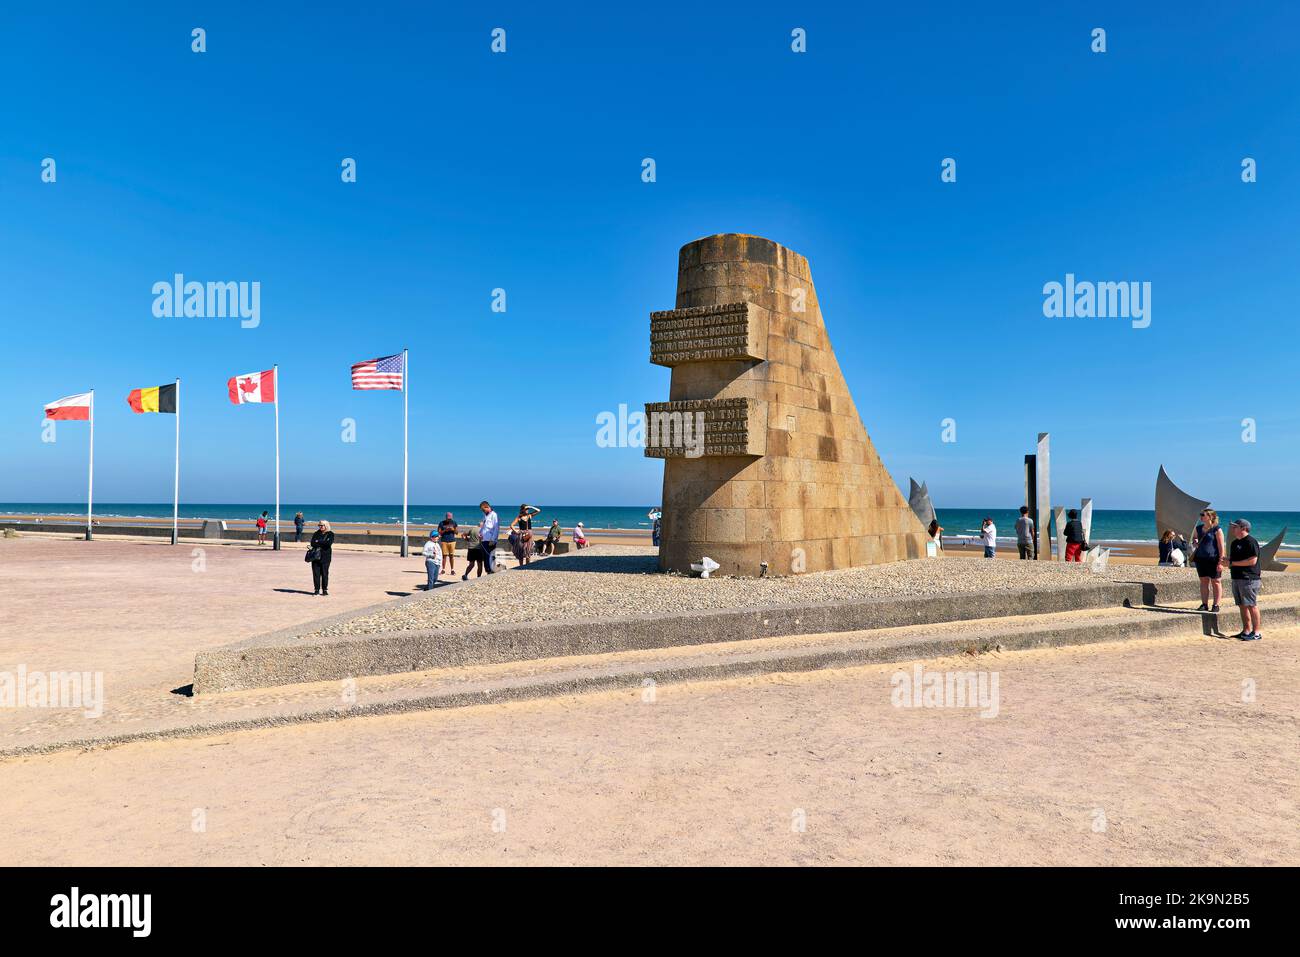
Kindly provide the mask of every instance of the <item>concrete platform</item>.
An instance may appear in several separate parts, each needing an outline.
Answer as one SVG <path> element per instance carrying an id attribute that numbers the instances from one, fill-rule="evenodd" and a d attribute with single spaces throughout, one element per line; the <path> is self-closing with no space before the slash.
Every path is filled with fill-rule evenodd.
<path id="1" fill-rule="evenodd" d="M 365 609 L 200 652 L 195 659 L 193 688 L 199 694 L 442 668 L 797 635 L 1033 615 L 1074 610 L 1150 606 L 1194 599 L 1199 593 L 1195 578 L 1175 584 L 1128 583 L 1082 584 L 1078 587 L 923 598 L 895 597 L 817 604 L 706 612 L 486 625 L 478 628 L 388 632 L 329 638 L 311 634 L 352 616 L 366 616 L 378 609 Z M 1269 578 L 1268 590 L 1276 594 L 1300 588 L 1300 578 L 1279 574 Z"/>
<path id="2" fill-rule="evenodd" d="M 962 656 L 973 663 L 987 653 L 1153 639 L 1198 638 L 1217 642 L 1237 630 L 1236 613 L 1204 614 L 1193 610 L 1194 603 L 1154 608 L 1113 607 L 1026 616 L 773 637 L 451 668 L 174 698 L 162 707 L 81 725 L 78 732 L 47 733 L 18 744 L 0 745 L 0 758 L 172 738 L 209 736 L 238 731 L 545 698 L 689 682 Z M 1271 631 L 1300 627 L 1300 594 L 1267 598 L 1262 605 Z"/>

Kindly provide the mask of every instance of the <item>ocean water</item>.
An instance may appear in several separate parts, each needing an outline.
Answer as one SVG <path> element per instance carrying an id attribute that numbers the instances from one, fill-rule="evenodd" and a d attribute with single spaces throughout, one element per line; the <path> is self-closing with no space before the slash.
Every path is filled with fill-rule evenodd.
<path id="1" fill-rule="evenodd" d="M 651 521 L 647 514 L 652 506 L 551 506 L 539 502 L 542 511 L 535 522 L 546 525 L 556 518 L 566 529 L 581 521 L 590 529 L 650 529 Z M 360 505 L 289 503 L 281 504 L 281 522 L 290 524 L 296 511 L 302 511 L 309 524 L 323 517 L 335 523 L 401 523 L 401 505 Z M 1093 512 L 1092 537 L 1097 541 L 1147 543 L 1157 540 L 1153 510 L 1106 510 L 1098 509 Z M 1000 541 L 1014 542 L 1014 522 L 1018 515 L 1018 507 L 986 509 L 937 509 L 946 537 L 977 536 L 984 516 L 994 519 Z M 1223 522 L 1240 516 L 1251 520 L 1255 537 L 1264 543 L 1287 526 L 1286 545 L 1300 548 L 1300 512 L 1219 510 Z M 190 519 L 252 520 L 272 503 L 239 504 L 181 503 L 179 516 Z M 434 526 L 450 510 L 459 523 L 477 523 L 481 514 L 476 504 L 411 505 L 408 512 L 410 525 Z M 96 503 L 95 514 L 100 517 L 171 519 L 172 503 Z M 76 518 L 84 516 L 85 503 L 0 503 L 0 515 L 40 513 L 66 515 Z M 504 523 L 517 513 L 518 503 L 495 504 Z"/>
<path id="2" fill-rule="evenodd" d="M 1152 543 L 1158 539 L 1153 510 L 1112 510 L 1094 509 L 1091 532 L 1092 539 L 1101 542 L 1136 543 Z M 1005 509 L 936 509 L 938 519 L 944 530 L 944 537 L 978 536 L 983 518 L 991 517 L 997 529 L 999 542 L 1015 543 L 1014 523 L 1019 516 L 1019 506 Z M 1235 511 L 1216 507 L 1222 524 L 1226 527 L 1228 522 L 1240 516 L 1252 522 L 1252 534 L 1261 542 L 1268 542 L 1285 527 L 1289 528 L 1283 542 L 1289 547 L 1300 547 L 1300 512 L 1262 511 Z"/>
<path id="3" fill-rule="evenodd" d="M 557 518 L 566 529 L 580 521 L 589 528 L 651 529 L 652 520 L 646 516 L 652 505 L 627 507 L 613 506 L 551 506 L 530 502 L 543 510 L 533 521 L 548 524 Z M 401 505 L 365 505 L 311 504 L 286 502 L 281 505 L 281 522 L 291 524 L 294 514 L 301 510 L 309 525 L 323 518 L 333 523 L 401 523 Z M 181 519 L 253 520 L 265 509 L 273 512 L 274 502 L 247 504 L 181 503 L 178 510 Z M 412 525 L 436 525 L 450 510 L 458 523 L 476 523 L 483 517 L 477 503 L 450 505 L 409 505 L 408 522 Z M 93 510 L 96 517 L 172 519 L 172 503 L 96 503 Z M 77 503 L 0 503 L 0 515 L 27 514 L 66 515 L 84 520 L 85 502 Z M 504 525 L 518 513 L 519 501 L 493 504 Z"/>

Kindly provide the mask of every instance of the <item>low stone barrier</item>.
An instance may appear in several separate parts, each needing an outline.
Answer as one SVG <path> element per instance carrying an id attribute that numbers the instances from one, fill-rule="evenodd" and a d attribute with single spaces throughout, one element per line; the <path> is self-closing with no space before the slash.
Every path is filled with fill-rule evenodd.
<path id="1" fill-rule="evenodd" d="M 257 529 L 233 528 L 218 531 L 212 528 L 213 522 L 196 522 L 192 521 L 179 523 L 179 536 L 184 539 L 202 539 L 206 541 L 256 541 Z M 94 537 L 126 536 L 170 539 L 171 525 L 157 525 L 106 523 L 94 525 Z M 12 529 L 20 533 L 63 534 L 84 538 L 86 523 L 55 523 L 20 521 L 0 521 L 0 530 Z M 335 543 L 342 545 L 373 545 L 400 548 L 402 537 L 400 533 L 380 533 L 339 531 L 335 530 Z M 429 531 L 424 525 L 408 533 L 409 548 L 416 550 L 421 549 Z M 294 531 L 291 524 L 281 531 L 282 542 L 289 543 L 294 541 Z M 571 542 L 561 541 L 555 545 L 555 554 L 567 554 L 572 547 Z M 305 528 L 302 539 L 304 546 L 309 540 L 314 527 Z M 457 552 L 467 552 L 468 544 L 463 540 L 457 540 Z M 510 549 L 504 536 L 498 547 L 504 553 Z M 268 529 L 267 540 L 272 540 L 273 532 Z"/>
<path id="2" fill-rule="evenodd" d="M 993 619 L 1122 606 L 1150 606 L 1199 598 L 1197 581 L 1158 585 L 1144 582 L 1093 584 L 1072 588 L 918 598 L 877 598 L 830 603 L 630 617 L 494 624 L 467 629 L 384 632 L 334 638 L 309 635 L 325 627 L 391 607 L 391 602 L 197 654 L 193 690 L 202 693 L 483 664 L 739 641 L 758 638 L 864 630 L 959 621 Z M 1300 590 L 1300 578 L 1276 573 L 1269 578 L 1276 591 Z"/>

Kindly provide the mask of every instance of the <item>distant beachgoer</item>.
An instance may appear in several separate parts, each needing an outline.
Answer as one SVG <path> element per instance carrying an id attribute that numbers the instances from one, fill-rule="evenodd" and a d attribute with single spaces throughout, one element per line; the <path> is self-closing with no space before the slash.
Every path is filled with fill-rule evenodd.
<path id="1" fill-rule="evenodd" d="M 332 546 L 335 536 L 328 521 L 322 519 L 318 524 L 318 528 L 311 538 L 307 555 L 312 567 L 314 594 L 328 596 L 329 572 L 332 559 Z"/>
<path id="2" fill-rule="evenodd" d="M 1260 545 L 1251 534 L 1251 523 L 1242 517 L 1230 523 L 1230 530 L 1233 537 L 1229 553 L 1229 563 L 1234 602 L 1238 606 L 1243 624 L 1243 631 L 1236 636 L 1239 640 L 1250 641 L 1262 639 L 1260 610 L 1257 603 L 1261 582 L 1261 571 L 1259 563 Z"/>
<path id="3" fill-rule="evenodd" d="M 476 577 L 482 577 L 485 561 L 485 553 L 483 549 L 480 534 L 477 526 L 470 526 L 463 536 L 467 544 L 466 560 L 467 564 L 466 570 L 462 577 L 462 581 L 468 580 L 471 572 L 476 572 Z"/>
<path id="4" fill-rule="evenodd" d="M 648 516 L 652 521 L 652 545 L 657 548 L 661 545 L 662 529 L 662 511 L 656 507 L 649 512 Z"/>
<path id="5" fill-rule="evenodd" d="M 440 533 L 437 528 L 429 531 L 428 539 L 425 543 L 422 551 L 427 577 L 426 591 L 433 590 L 438 581 L 441 565 L 442 547 L 439 538 Z"/>
<path id="6" fill-rule="evenodd" d="M 991 517 L 984 517 L 981 530 L 981 541 L 983 545 L 984 553 L 984 557 L 990 559 L 996 557 L 996 541 L 997 529 Z"/>
<path id="7" fill-rule="evenodd" d="M 487 500 L 480 502 L 480 508 L 484 516 L 478 527 L 481 544 L 484 555 L 484 566 L 488 574 L 493 574 L 495 570 L 495 550 L 497 546 L 499 537 L 499 518 Z"/>
<path id="8" fill-rule="evenodd" d="M 549 555 L 554 555 L 556 544 L 561 540 L 562 531 L 558 519 L 553 521 L 547 532 L 544 544 L 544 554 Z"/>
<path id="9" fill-rule="evenodd" d="M 532 517 L 540 512 L 539 508 L 525 504 L 521 504 L 517 517 L 511 524 L 509 539 L 517 561 L 521 565 L 528 565 L 531 559 L 533 535 L 532 530 Z"/>
<path id="10" fill-rule="evenodd" d="M 589 546 L 584 526 L 582 522 L 578 522 L 573 531 L 573 538 L 575 546 L 578 550 Z"/>
<path id="11" fill-rule="evenodd" d="M 1159 543 L 1159 564 L 1180 567 L 1184 567 L 1186 563 L 1187 543 L 1182 537 L 1172 530 L 1166 529 L 1162 534 Z"/>
<path id="12" fill-rule="evenodd" d="M 297 512 L 294 518 L 295 532 L 295 542 L 301 542 L 303 530 L 305 523 L 305 519 L 302 512 Z"/>
<path id="13" fill-rule="evenodd" d="M 454 518 L 453 513 L 449 511 L 439 524 L 437 529 L 441 548 L 442 562 L 442 573 L 454 575 L 455 556 L 458 526 Z"/>
<path id="14" fill-rule="evenodd" d="M 1224 536 L 1215 510 L 1206 508 L 1200 515 L 1202 522 L 1195 527 L 1192 541 L 1193 557 L 1199 579 L 1202 600 L 1198 611 L 1219 612 L 1222 592 L 1222 569 L 1226 559 L 1226 550 Z M 1213 606 L 1209 607 L 1212 593 Z"/>
<path id="15" fill-rule="evenodd" d="M 1085 538 L 1083 526 L 1077 509 L 1070 509 L 1068 513 L 1068 519 L 1064 532 L 1066 539 L 1065 561 L 1079 563 L 1082 559 L 1082 552 L 1088 550 L 1088 544 Z"/>
<path id="16" fill-rule="evenodd" d="M 931 541 L 935 543 L 937 551 L 942 551 L 942 536 L 943 528 L 935 518 L 928 527 L 927 531 Z"/>
<path id="17" fill-rule="evenodd" d="M 261 545 L 265 544 L 265 538 L 267 530 L 268 518 L 268 512 L 264 511 L 256 521 L 257 533 L 257 543 Z"/>
<path id="18" fill-rule="evenodd" d="M 1035 532 L 1035 522 L 1029 515 L 1029 506 L 1020 506 L 1020 513 L 1015 523 L 1018 550 L 1020 560 L 1034 560 Z"/>

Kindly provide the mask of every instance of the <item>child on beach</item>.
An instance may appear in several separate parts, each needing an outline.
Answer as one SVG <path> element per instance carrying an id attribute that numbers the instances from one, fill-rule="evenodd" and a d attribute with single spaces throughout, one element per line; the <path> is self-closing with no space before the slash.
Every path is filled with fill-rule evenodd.
<path id="1" fill-rule="evenodd" d="M 428 538 L 423 547 L 422 553 L 427 577 L 426 591 L 433 590 L 438 581 L 441 565 L 442 548 L 439 539 L 439 531 L 435 529 L 429 532 Z"/>

